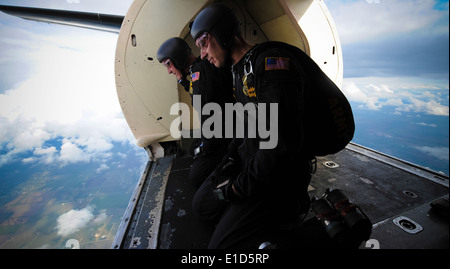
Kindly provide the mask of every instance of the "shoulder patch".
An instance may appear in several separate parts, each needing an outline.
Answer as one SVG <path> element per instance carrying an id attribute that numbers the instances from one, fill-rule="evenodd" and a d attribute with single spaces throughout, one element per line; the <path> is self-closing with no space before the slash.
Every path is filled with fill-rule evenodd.
<path id="1" fill-rule="evenodd" d="M 279 57 L 266 57 L 265 60 L 265 70 L 289 70 L 289 64 L 290 60 L 289 58 Z"/>
<path id="2" fill-rule="evenodd" d="M 194 82 L 200 79 L 200 72 L 196 72 L 191 75 L 192 82 Z"/>

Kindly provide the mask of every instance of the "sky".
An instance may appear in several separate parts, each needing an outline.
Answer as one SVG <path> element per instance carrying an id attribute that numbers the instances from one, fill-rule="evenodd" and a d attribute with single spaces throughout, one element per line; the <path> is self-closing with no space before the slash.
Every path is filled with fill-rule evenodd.
<path id="1" fill-rule="evenodd" d="M 393 116 L 411 117 L 415 115 L 414 121 L 419 125 L 428 127 L 433 132 L 442 131 L 442 138 L 447 137 L 447 141 L 443 141 L 444 146 L 431 147 L 426 145 L 417 145 L 416 149 L 428 156 L 449 162 L 448 133 L 449 101 L 449 2 L 433 0 L 382 0 L 376 1 L 348 0 L 330 1 L 325 1 L 332 15 L 339 33 L 343 51 L 344 69 L 344 79 L 342 90 L 355 108 L 370 111 L 380 111 L 390 109 Z M 424 121 L 422 115 L 429 116 L 436 116 L 446 119 L 447 125 L 438 125 Z"/>
<path id="2" fill-rule="evenodd" d="M 80 162 L 88 162 L 108 158 L 113 141 L 135 143 L 131 133 L 124 119 L 115 93 L 114 70 L 114 59 L 117 34 L 32 22 L 0 13 L 1 36 L 0 45 L 0 70 L 2 74 L 0 81 L 0 152 L 0 165 L 4 165 L 20 156 L 24 152 L 33 151 L 33 155 L 22 160 L 23 162 L 48 164 L 56 162 L 61 165 Z M 115 9 L 103 8 L 105 1 L 74 1 L 13 1 L 16 5 L 22 4 L 50 8 L 63 8 L 87 11 L 100 10 L 111 13 L 124 14 L 129 6 L 119 4 Z M 62 138 L 61 149 L 46 144 L 50 139 Z M 12 1 L 0 1 L 1 4 L 8 4 Z M 89 6 L 82 3 L 89 2 Z"/>
<path id="3" fill-rule="evenodd" d="M 375 110 L 380 109 L 384 106 L 395 106 L 398 112 L 407 111 L 414 111 L 445 116 L 449 116 L 448 100 L 441 100 L 433 90 L 440 89 L 448 90 L 449 72 L 449 54 L 448 1 L 422 0 L 418 1 L 404 0 L 381 0 L 377 1 L 326 1 L 336 23 L 343 49 L 344 61 L 344 74 L 345 82 L 343 88 L 349 99 L 363 103 L 366 108 Z M 421 102 L 411 93 L 403 93 L 398 97 L 396 90 L 405 90 L 426 89 L 421 94 L 429 97 L 427 102 Z M 402 98 L 409 98 L 410 103 L 401 102 Z"/>
<path id="4" fill-rule="evenodd" d="M 80 164 L 92 164 L 96 174 L 109 169 L 111 159 L 122 154 L 115 145 L 119 144 L 140 151 L 122 113 L 115 90 L 114 71 L 114 58 L 117 34 L 28 21 L 0 13 L 0 168 L 17 162 L 30 165 L 62 168 Z M 423 0 L 325 0 L 338 30 L 343 51 L 344 65 L 344 80 L 342 90 L 355 108 L 361 111 L 382 111 L 387 109 L 395 116 L 424 115 L 440 117 L 448 122 L 449 110 L 449 1 Z M 131 4 L 131 0 L 0 0 L 1 5 L 17 5 L 85 11 L 124 15 Z M 68 235 L 91 222 L 99 222 L 105 219 L 105 212 L 97 212 L 91 205 L 67 211 L 59 217 L 56 225 L 59 235 Z M 431 147 L 424 145 L 417 146 L 417 150 L 436 158 L 449 159 L 448 140 L 443 146 Z M 422 116 L 422 120 L 416 118 L 417 124 L 435 130 L 443 127 L 426 121 Z"/>

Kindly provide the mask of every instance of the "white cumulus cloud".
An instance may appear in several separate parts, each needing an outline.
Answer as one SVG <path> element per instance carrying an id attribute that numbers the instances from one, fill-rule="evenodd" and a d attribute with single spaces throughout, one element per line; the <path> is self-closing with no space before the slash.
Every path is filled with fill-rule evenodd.
<path id="1" fill-rule="evenodd" d="M 57 221 L 57 225 L 56 227 L 58 235 L 67 236 L 74 233 L 83 228 L 87 226 L 89 222 L 93 220 L 94 216 L 92 212 L 92 208 L 88 207 L 80 210 L 75 210 L 73 209 L 65 213 L 58 217 Z"/>
<path id="2" fill-rule="evenodd" d="M 85 154 L 83 150 L 81 149 L 76 145 L 69 141 L 65 141 L 61 147 L 60 155 L 59 159 L 64 163 L 90 162 L 90 156 Z"/>
<path id="3" fill-rule="evenodd" d="M 91 225 L 99 225 L 103 223 L 107 219 L 107 215 L 105 210 L 100 210 L 97 216 L 94 215 L 94 208 L 91 206 L 87 206 L 87 207 L 79 210 L 73 209 L 61 215 L 57 219 L 57 223 L 56 227 L 58 235 L 64 236 L 68 236 L 82 229 Z"/>

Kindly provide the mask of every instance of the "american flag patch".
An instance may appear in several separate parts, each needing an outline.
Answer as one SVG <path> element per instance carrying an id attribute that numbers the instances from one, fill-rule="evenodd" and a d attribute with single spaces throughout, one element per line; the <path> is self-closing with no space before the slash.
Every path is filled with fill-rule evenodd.
<path id="1" fill-rule="evenodd" d="M 192 82 L 194 82 L 198 80 L 199 80 L 200 76 L 200 72 L 196 72 L 191 75 Z"/>
<path id="2" fill-rule="evenodd" d="M 289 70 L 289 58 L 277 57 L 266 57 L 265 60 L 265 70 Z"/>

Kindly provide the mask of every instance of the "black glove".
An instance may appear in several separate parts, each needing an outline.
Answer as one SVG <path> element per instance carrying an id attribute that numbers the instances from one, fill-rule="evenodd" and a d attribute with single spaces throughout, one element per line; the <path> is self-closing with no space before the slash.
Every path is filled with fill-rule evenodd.
<path id="1" fill-rule="evenodd" d="M 243 200 L 243 197 L 235 192 L 233 188 L 233 181 L 226 177 L 222 176 L 220 176 L 217 181 L 219 182 L 219 183 L 214 191 L 213 191 L 215 195 L 218 200 L 225 200 L 232 203 L 236 203 Z"/>
<path id="2" fill-rule="evenodd" d="M 241 163 L 238 151 L 239 140 L 233 139 L 228 148 L 229 150 L 227 155 L 223 159 L 216 169 L 215 174 L 217 175 L 216 182 L 216 188 L 214 191 L 215 196 L 220 200 L 226 200 L 230 202 L 236 202 L 242 200 L 242 196 L 235 193 L 233 189 L 233 183 L 241 171 Z"/>

